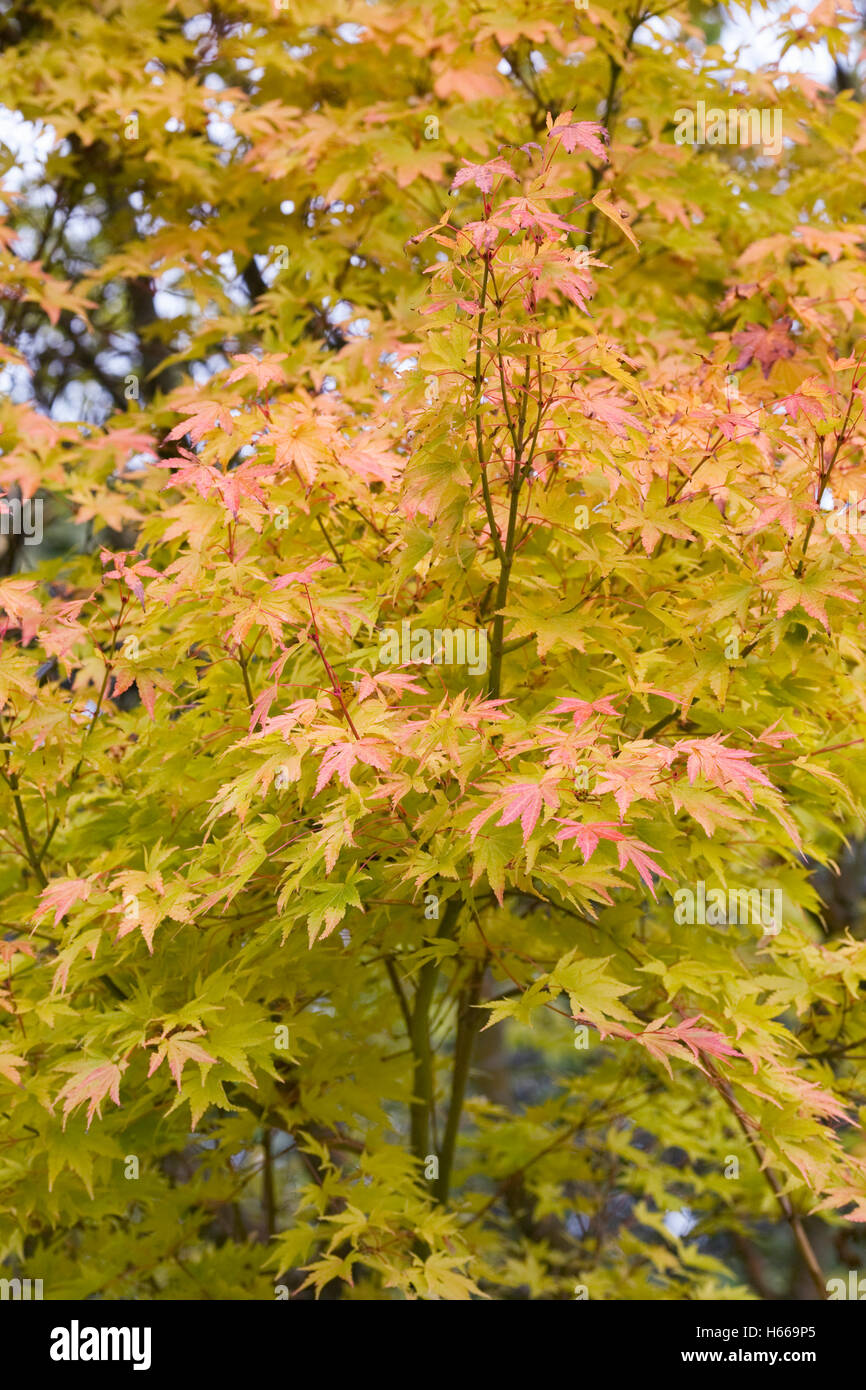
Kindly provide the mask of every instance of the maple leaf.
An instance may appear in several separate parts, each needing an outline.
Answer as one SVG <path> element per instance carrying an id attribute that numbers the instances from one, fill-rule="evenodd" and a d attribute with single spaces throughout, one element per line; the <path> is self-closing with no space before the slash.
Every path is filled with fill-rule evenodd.
<path id="1" fill-rule="evenodd" d="M 803 510 L 803 505 L 795 502 L 788 496 L 779 496 L 771 494 L 754 500 L 760 514 L 746 529 L 745 534 L 750 535 L 765 529 L 777 520 L 789 537 L 793 539 L 796 533 L 799 512 Z"/>
<path id="2" fill-rule="evenodd" d="M 93 889 L 93 884 L 87 879 L 73 878 L 52 881 L 43 889 L 33 919 L 36 924 L 50 912 L 54 912 L 53 926 L 57 926 L 61 920 L 76 902 L 87 900 Z"/>
<path id="3" fill-rule="evenodd" d="M 226 473 L 216 472 L 214 478 L 215 489 L 219 492 L 225 505 L 237 521 L 240 502 L 245 497 L 253 499 L 264 505 L 265 500 L 261 488 L 261 482 L 273 474 L 277 467 L 277 463 L 267 464 L 260 464 L 249 458 Z M 256 529 L 261 530 L 260 525 L 253 520 Z"/>
<path id="4" fill-rule="evenodd" d="M 635 1035 L 635 1040 L 647 1048 L 651 1055 L 662 1062 L 669 1075 L 673 1075 L 668 1058 L 671 1055 L 682 1055 L 682 1048 L 688 1049 L 700 1070 L 707 1072 L 700 1059 L 701 1052 L 720 1058 L 732 1057 L 742 1059 L 743 1054 L 729 1044 L 723 1035 L 711 1029 L 695 1027 L 701 1016 L 697 1015 L 683 1020 L 678 1024 L 669 1028 L 663 1027 L 670 1014 L 649 1024 L 642 1032 Z"/>
<path id="5" fill-rule="evenodd" d="M 87 1064 L 77 1070 L 77 1074 L 62 1088 L 57 1097 L 57 1101 L 63 1099 L 63 1129 L 70 1113 L 81 1103 L 88 1100 L 87 1125 L 88 1130 L 94 1114 L 101 1117 L 101 1105 L 106 1096 L 120 1106 L 119 1087 L 122 1076 L 128 1065 L 125 1060 L 118 1064 L 107 1062 L 91 1067 Z"/>
<path id="6" fill-rule="evenodd" d="M 333 745 L 327 750 L 321 761 L 314 794 L 318 794 L 336 773 L 347 788 L 351 786 L 350 772 L 358 761 L 382 771 L 389 771 L 391 764 L 391 759 L 384 745 L 378 740 L 371 738 L 362 738 L 351 742 L 340 742 Z"/>
<path id="7" fill-rule="evenodd" d="M 562 231 L 568 232 L 576 230 L 575 226 L 557 214 L 551 212 L 527 198 L 514 198 L 505 200 L 495 218 L 496 222 L 507 226 L 510 232 L 514 234 L 521 230 L 528 230 L 536 234 L 534 239 L 540 242 L 546 239 L 558 241 Z M 564 263 L 571 263 L 569 259 L 563 257 Z M 486 227 L 491 224 L 479 224 Z"/>
<path id="8" fill-rule="evenodd" d="M 326 939 L 344 917 L 349 906 L 363 910 L 356 882 L 347 882 L 329 882 L 305 895 L 298 906 L 301 913 L 308 912 L 307 921 L 309 947 L 313 946 L 317 939 Z M 285 906 L 284 896 L 278 902 L 278 911 Z"/>
<path id="9" fill-rule="evenodd" d="M 155 460 L 151 466 L 155 468 L 177 470 L 163 486 L 163 490 L 175 486 L 193 485 L 201 497 L 207 498 L 215 486 L 219 471 L 212 465 L 205 463 L 195 454 L 181 446 L 178 455 L 167 459 Z"/>
<path id="10" fill-rule="evenodd" d="M 313 578 L 321 571 L 330 567 L 334 563 L 328 558 L 319 558 L 311 563 L 302 570 L 289 572 L 280 576 L 271 586 L 273 591 L 281 590 L 294 583 L 298 583 L 306 585 L 312 582 Z"/>
<path id="11" fill-rule="evenodd" d="M 504 827 L 520 819 L 525 845 L 537 822 L 543 806 L 554 808 L 559 804 L 558 790 L 552 781 L 544 780 L 540 782 L 523 781 L 511 784 L 484 810 L 472 820 L 469 826 L 470 844 L 474 841 L 481 827 L 495 811 L 500 810 L 502 814 L 496 825 Z"/>
<path id="12" fill-rule="evenodd" d="M 607 970 L 611 957 L 595 958 L 577 957 L 575 951 L 570 953 L 558 962 L 550 977 L 551 983 L 568 994 L 573 1016 L 576 1020 L 584 1019 L 592 1023 L 596 1028 L 627 1037 L 632 1036 L 627 1027 L 619 1027 L 637 1022 L 635 1015 L 620 1001 L 623 996 L 634 991 L 635 987 L 612 976 Z M 617 1025 L 610 1020 L 619 1020 Z"/>
<path id="13" fill-rule="evenodd" d="M 26 1059 L 18 1055 L 7 1047 L 3 1045 L 0 1049 L 0 1075 L 4 1076 L 15 1085 L 20 1085 L 21 1079 L 18 1068 L 27 1065 Z"/>
<path id="14" fill-rule="evenodd" d="M 593 121 L 571 122 L 572 113 L 568 111 L 560 114 L 555 121 L 551 122 L 551 116 L 547 116 L 548 138 L 559 137 L 563 147 L 569 154 L 579 148 L 583 149 L 607 163 L 608 157 L 601 140 L 607 137 L 607 133 L 600 123 Z"/>
<path id="15" fill-rule="evenodd" d="M 716 425 L 727 441 L 736 440 L 751 436 L 760 436 L 760 427 L 746 416 L 725 412 L 719 412 L 708 409 L 694 412 L 694 418 L 706 419 Z"/>
<path id="16" fill-rule="evenodd" d="M 752 784 L 772 787 L 771 781 L 761 769 L 752 766 L 751 761 L 756 754 L 752 751 L 727 748 L 721 736 L 715 735 L 708 738 L 697 740 L 683 740 L 674 745 L 674 754 L 687 753 L 687 778 L 692 785 L 699 775 L 725 790 L 732 786 L 749 801 L 753 802 Z"/>
<path id="17" fill-rule="evenodd" d="M 580 728 L 595 712 L 619 718 L 619 713 L 613 705 L 609 696 L 593 702 L 588 702 L 574 698 L 567 698 L 560 701 L 555 707 L 551 713 L 556 714 L 565 712 L 572 713 L 574 726 Z"/>
<path id="18" fill-rule="evenodd" d="M 609 425 L 615 434 L 623 439 L 627 439 L 629 427 L 646 433 L 646 426 L 633 415 L 620 399 L 612 395 L 597 390 L 591 393 L 581 391 L 578 398 L 582 400 L 587 417 Z"/>
<path id="19" fill-rule="evenodd" d="M 394 452 L 385 439 L 379 438 L 371 438 L 364 440 L 358 439 L 341 456 L 341 462 L 363 481 L 383 483 L 390 486 L 403 470 L 405 461 Z"/>
<path id="20" fill-rule="evenodd" d="M 621 837 L 616 845 L 620 870 L 629 863 L 633 864 L 642 880 L 649 888 L 655 900 L 656 896 L 652 875 L 655 874 L 664 879 L 670 879 L 670 875 L 663 871 L 649 855 L 657 852 L 649 845 L 638 839 L 628 839 Z"/>
<path id="21" fill-rule="evenodd" d="M 622 750 L 617 758 L 609 763 L 599 774 L 594 789 L 597 795 L 612 792 L 621 816 L 625 814 L 632 802 L 639 799 L 654 801 L 659 797 L 659 776 L 673 761 L 676 755 L 674 749 L 642 741 Z"/>
<path id="22" fill-rule="evenodd" d="M 741 371 L 755 360 L 761 367 L 764 378 L 768 378 L 775 362 L 792 357 L 796 346 L 788 334 L 793 322 L 789 317 L 785 316 L 778 319 L 769 327 L 757 324 L 748 324 L 744 330 L 732 335 L 732 342 L 740 347 L 740 353 L 731 370 Z"/>
<path id="23" fill-rule="evenodd" d="M 563 819 L 558 821 L 562 828 L 556 835 L 556 840 L 562 842 L 575 839 L 584 857 L 584 862 L 588 862 L 601 840 L 616 842 L 626 838 L 613 822 L 577 822 L 570 819 Z"/>
<path id="24" fill-rule="evenodd" d="M 603 188 L 592 197 L 592 205 L 622 231 L 636 249 L 639 249 L 639 243 L 628 222 L 629 212 L 622 204 L 615 204 L 609 189 Z"/>
<path id="25" fill-rule="evenodd" d="M 802 413 L 811 421 L 819 421 L 826 418 L 826 388 L 820 383 L 811 380 L 801 384 L 798 390 L 783 398 L 779 403 L 784 406 L 786 412 L 792 419 L 797 420 Z"/>
<path id="26" fill-rule="evenodd" d="M 495 248 L 499 235 L 499 226 L 497 220 L 492 219 L 485 221 L 474 221 L 465 224 L 460 230 L 463 234 L 468 234 L 476 251 L 480 254 L 491 251 Z"/>
<path id="27" fill-rule="evenodd" d="M 166 443 L 189 434 L 191 442 L 196 445 L 205 435 L 211 433 L 218 425 L 230 436 L 234 431 L 234 424 L 228 407 L 220 403 L 206 401 L 195 405 L 181 407 L 182 411 L 188 415 L 188 419 L 174 427 L 166 437 Z"/>
<path id="28" fill-rule="evenodd" d="M 0 960 L 7 963 L 18 953 L 27 955 L 35 959 L 36 955 L 36 948 L 32 943 L 22 939 L 18 940 L 13 939 L 0 941 Z"/>
<path id="29" fill-rule="evenodd" d="M 356 668 L 352 668 L 359 676 L 357 698 L 359 704 L 375 693 L 381 695 L 389 689 L 400 693 L 408 692 L 427 695 L 426 689 L 418 684 L 412 674 L 399 672 L 383 672 L 371 675 Z"/>
<path id="30" fill-rule="evenodd" d="M 129 557 L 136 555 L 136 551 L 113 553 L 107 550 L 101 550 L 100 557 L 102 565 L 113 564 L 113 568 L 104 570 L 103 579 L 114 578 L 126 584 L 141 604 L 142 608 L 145 608 L 143 583 L 141 576 L 160 578 L 160 574 L 145 559 L 132 563 Z"/>
<path id="31" fill-rule="evenodd" d="M 819 575 L 803 580 L 798 580 L 795 576 L 780 583 L 776 612 L 777 617 L 781 617 L 799 604 L 806 613 L 820 621 L 826 631 L 830 632 L 829 621 L 825 608 L 821 600 L 822 596 L 836 597 L 851 602 L 858 602 L 857 595 L 850 590 L 828 580 L 822 580 Z"/>
<path id="32" fill-rule="evenodd" d="M 157 1049 L 151 1058 L 147 1074 L 149 1078 L 158 1068 L 164 1059 L 168 1059 L 169 1069 L 179 1092 L 181 1089 L 181 1080 L 183 1068 L 187 1061 L 197 1062 L 201 1066 L 203 1076 L 205 1066 L 216 1064 L 217 1060 L 204 1050 L 195 1040 L 203 1030 L 185 1030 L 173 1034 L 161 1040 L 149 1039 L 146 1045 L 159 1041 Z"/>
<path id="33" fill-rule="evenodd" d="M 26 647 L 38 630 L 43 610 L 42 605 L 33 591 L 38 587 L 35 581 L 16 577 L 0 581 L 0 609 L 6 612 L 21 629 L 21 642 Z"/>
<path id="34" fill-rule="evenodd" d="M 782 746 L 785 741 L 797 737 L 792 732 L 785 730 L 777 730 L 776 725 L 781 721 L 777 720 L 756 737 L 756 742 L 764 743 L 774 748 L 778 748 Z"/>
<path id="35" fill-rule="evenodd" d="M 285 352 L 275 354 L 265 354 L 260 358 L 252 354 L 236 354 L 232 360 L 238 364 L 226 379 L 228 385 L 251 376 L 255 379 L 257 393 L 261 393 L 272 381 L 285 382 L 285 371 L 276 364 L 287 359 Z"/>
<path id="36" fill-rule="evenodd" d="M 472 181 L 480 191 L 486 194 L 491 192 L 497 175 L 502 174 L 516 180 L 517 176 L 512 167 L 504 158 L 498 157 L 482 164 L 478 164 L 464 160 L 464 167 L 455 175 L 449 191 L 453 192 L 467 182 Z"/>

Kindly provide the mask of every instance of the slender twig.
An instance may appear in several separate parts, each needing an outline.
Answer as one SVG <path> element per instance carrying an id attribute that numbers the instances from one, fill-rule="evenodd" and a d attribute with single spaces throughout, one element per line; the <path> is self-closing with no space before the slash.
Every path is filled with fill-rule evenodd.
<path id="1" fill-rule="evenodd" d="M 717 1090 L 735 1117 L 758 1162 L 760 1168 L 785 1218 L 790 1226 L 796 1242 L 817 1292 L 822 1300 L 827 1298 L 827 1285 L 819 1263 L 799 1216 L 789 1198 L 782 1190 L 779 1181 L 767 1164 L 765 1152 L 753 1133 L 752 1124 L 735 1099 L 730 1084 L 720 1076 L 707 1056 L 703 1054 L 708 1074 Z"/>

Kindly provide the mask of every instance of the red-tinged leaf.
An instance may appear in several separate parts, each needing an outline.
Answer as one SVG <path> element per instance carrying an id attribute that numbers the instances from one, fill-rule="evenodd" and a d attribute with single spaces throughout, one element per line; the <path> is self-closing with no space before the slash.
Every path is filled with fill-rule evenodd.
<path id="1" fill-rule="evenodd" d="M 370 738 L 363 738 L 354 741 L 336 743 L 329 748 L 324 755 L 320 766 L 314 794 L 318 794 L 336 773 L 345 787 L 349 788 L 351 784 L 350 773 L 356 762 L 361 762 L 383 771 L 388 771 L 392 761 L 385 747 L 380 741 Z"/>
<path id="2" fill-rule="evenodd" d="M 528 839 L 538 820 L 543 805 L 550 807 L 557 807 L 559 799 L 557 790 L 551 785 L 527 782 L 513 786 L 509 791 L 506 802 L 497 826 L 505 827 L 520 818 L 524 845 Z"/>
<path id="3" fill-rule="evenodd" d="M 807 613 L 819 621 L 829 634 L 830 629 L 828 617 L 824 605 L 821 601 L 822 597 L 835 597 L 850 602 L 858 602 L 858 596 L 850 590 L 819 577 L 801 580 L 793 577 L 782 582 L 777 602 L 776 616 L 781 617 L 798 605 Z"/>
<path id="4" fill-rule="evenodd" d="M 0 610 L 5 611 L 22 630 L 22 644 L 26 646 L 37 631 L 43 610 L 40 601 L 33 591 L 37 588 L 36 580 L 15 577 L 0 581 Z"/>
<path id="5" fill-rule="evenodd" d="M 597 390 L 592 392 L 583 392 L 579 393 L 587 418 L 598 420 L 604 424 L 609 425 L 614 434 L 623 439 L 628 437 L 628 428 L 636 429 L 643 433 L 647 433 L 646 426 L 616 397 Z"/>
<path id="6" fill-rule="evenodd" d="M 755 756 L 755 752 L 728 748 L 719 736 L 715 735 L 709 738 L 698 740 L 683 740 L 674 745 L 674 753 L 687 753 L 687 770 L 689 783 L 693 785 L 698 775 L 725 790 L 732 787 L 739 792 L 751 803 L 753 799 L 752 784 L 772 787 L 771 781 L 761 769 L 752 766 L 751 761 Z"/>
<path id="7" fill-rule="evenodd" d="M 656 894 L 652 876 L 654 874 L 665 879 L 672 877 L 661 869 L 659 865 L 650 857 L 650 853 L 657 853 L 652 847 L 638 839 L 632 840 L 621 837 L 617 845 L 618 862 L 621 870 L 629 863 L 633 864 L 642 880 L 649 888 L 655 900 Z"/>
<path id="8" fill-rule="evenodd" d="M 812 1081 L 788 1068 L 780 1069 L 790 1095 L 806 1110 L 812 1115 L 822 1119 L 845 1121 L 851 1120 L 849 1110 L 841 1100 L 818 1083 Z"/>
<path id="9" fill-rule="evenodd" d="M 223 502 L 236 521 L 241 501 L 245 498 L 252 498 L 264 506 L 265 500 L 261 485 L 264 480 L 274 474 L 278 467 L 276 463 L 260 464 L 250 458 L 226 473 L 214 472 L 214 486 L 221 496 Z M 256 529 L 261 530 L 253 517 L 252 522 Z"/>
<path id="10" fill-rule="evenodd" d="M 189 434 L 191 442 L 195 444 L 219 426 L 230 436 L 234 431 L 234 424 L 228 407 L 221 403 L 205 401 L 195 405 L 181 407 L 182 412 L 188 414 L 188 419 L 174 427 L 166 437 L 166 443 Z"/>
<path id="11" fill-rule="evenodd" d="M 825 419 L 826 413 L 825 402 L 827 393 L 825 387 L 816 383 L 807 382 L 802 384 L 799 390 L 782 399 L 780 404 L 784 406 L 786 412 L 793 420 L 797 420 L 802 413 L 811 421 L 819 421 Z"/>
<path id="12" fill-rule="evenodd" d="M 293 583 L 298 583 L 306 585 L 310 583 L 318 573 L 332 566 L 334 562 L 326 558 L 319 558 L 308 565 L 305 569 L 284 574 L 277 579 L 272 586 L 273 591 L 281 590 Z"/>
<path id="13" fill-rule="evenodd" d="M 31 942 L 22 939 L 18 940 L 6 940 L 0 941 L 0 959 L 5 963 L 10 962 L 16 953 L 24 954 L 32 958 L 36 958 L 36 948 Z"/>
<path id="14" fill-rule="evenodd" d="M 103 579 L 113 578 L 125 583 L 141 604 L 145 609 L 144 594 L 141 576 L 160 578 L 160 574 L 144 560 L 134 562 L 132 557 L 138 552 L 134 551 L 113 553 L 107 550 L 101 550 L 100 557 L 103 567 L 112 563 L 112 569 L 104 569 Z"/>
<path id="15" fill-rule="evenodd" d="M 621 816 L 625 815 L 630 805 L 638 799 L 654 801 L 659 797 L 661 773 L 674 761 L 676 754 L 674 749 L 648 743 L 641 743 L 624 750 L 601 771 L 596 779 L 595 792 L 598 796 L 612 792 Z"/>
<path id="16" fill-rule="evenodd" d="M 706 1068 L 701 1063 L 700 1056 L 701 1052 L 721 1058 L 731 1057 L 743 1059 L 743 1054 L 733 1048 L 723 1035 L 711 1029 L 694 1027 L 701 1016 L 695 1016 L 669 1028 L 663 1027 L 669 1014 L 663 1018 L 656 1020 L 640 1033 L 635 1035 L 635 1040 L 645 1047 L 647 1051 L 664 1065 L 669 1076 L 673 1075 L 668 1056 L 684 1056 L 683 1048 L 691 1053 L 700 1070 L 706 1072 Z"/>
<path id="17" fill-rule="evenodd" d="M 359 668 L 351 668 L 360 675 L 357 692 L 357 701 L 361 703 L 375 693 L 381 696 L 385 690 L 393 690 L 400 693 L 409 692 L 427 696 L 427 689 L 417 684 L 412 674 L 397 672 L 384 672 L 373 674 L 359 671 Z"/>
<path id="18" fill-rule="evenodd" d="M 796 345 L 789 335 L 793 320 L 786 316 L 778 319 L 769 327 L 750 323 L 743 331 L 732 334 L 732 342 L 740 347 L 740 352 L 732 371 L 741 371 L 755 361 L 760 365 L 764 378 L 768 378 L 774 362 L 793 357 Z"/>
<path id="19" fill-rule="evenodd" d="M 751 535 L 764 530 L 774 522 L 778 522 L 791 539 L 795 536 L 798 523 L 798 514 L 804 510 L 803 504 L 794 502 L 789 496 L 777 496 L 771 494 L 759 499 L 755 499 L 759 514 L 755 520 L 746 528 L 745 534 Z"/>
<path id="20" fill-rule="evenodd" d="M 256 382 L 256 389 L 259 394 L 272 382 L 285 382 L 285 371 L 277 364 L 287 359 L 286 353 L 266 354 L 259 358 L 251 354 L 237 354 L 231 360 L 238 364 L 227 378 L 227 385 L 249 377 L 253 377 Z"/>
<path id="21" fill-rule="evenodd" d="M 574 726 L 580 728 L 595 712 L 619 718 L 619 713 L 613 705 L 610 697 L 605 697 L 593 702 L 588 702 L 574 698 L 567 698 L 560 701 L 553 710 L 551 714 L 566 713 L 572 713 Z"/>
<path id="22" fill-rule="evenodd" d="M 525 845 L 536 824 L 543 806 L 555 809 L 559 803 L 559 793 L 553 781 L 536 782 L 524 781 L 512 784 L 495 799 L 493 803 L 472 820 L 469 827 L 470 842 L 473 842 L 482 825 L 497 810 L 502 811 L 496 826 L 504 827 L 520 819 Z"/>
<path id="23" fill-rule="evenodd" d="M 570 122 L 570 113 L 563 113 L 550 129 L 548 138 L 558 136 L 565 151 L 571 153 L 576 149 L 583 149 L 607 163 L 608 155 L 602 142 L 608 133 L 600 123 L 593 121 Z"/>
<path id="24" fill-rule="evenodd" d="M 780 722 L 777 720 L 757 737 L 756 742 L 767 744 L 774 748 L 778 748 L 782 746 L 785 741 L 797 737 L 788 730 L 778 730 L 776 726 Z"/>
<path id="25" fill-rule="evenodd" d="M 463 233 L 468 234 L 476 251 L 480 254 L 491 251 L 495 248 L 500 232 L 499 224 L 492 219 L 488 221 L 474 221 L 468 223 L 461 229 Z"/>
<path id="26" fill-rule="evenodd" d="M 621 841 L 626 838 L 613 822 L 580 823 L 566 818 L 558 822 L 562 827 L 555 837 L 558 842 L 573 840 L 577 843 L 584 857 L 584 862 L 588 862 L 601 840 L 613 842 Z"/>
<path id="27" fill-rule="evenodd" d="M 156 692 L 154 682 L 143 675 L 139 673 L 136 677 L 135 682 L 139 695 L 151 721 L 155 720 L 155 698 Z"/>
<path id="28" fill-rule="evenodd" d="M 562 231 L 569 232 L 577 230 L 574 224 L 529 199 L 522 197 L 505 200 L 494 218 L 496 224 L 506 226 L 512 235 L 523 230 L 531 231 L 535 234 L 533 239 L 539 244 L 544 240 L 559 241 Z M 573 265 L 573 259 L 571 254 L 563 252 L 563 263 Z M 483 227 L 490 227 L 490 223 L 472 224 Z M 596 265 L 601 263 L 592 261 Z"/>
<path id="29" fill-rule="evenodd" d="M 509 162 L 500 156 L 482 164 L 476 164 L 464 160 L 464 167 L 455 175 L 450 191 L 454 192 L 464 184 L 471 181 L 483 193 L 487 194 L 491 192 L 497 175 L 506 175 L 516 180 L 517 176 Z"/>
<path id="30" fill-rule="evenodd" d="M 832 1193 L 810 1208 L 810 1214 L 816 1212 L 824 1210 L 835 1210 L 839 1211 L 850 1204 L 855 1204 L 854 1210 L 844 1213 L 844 1220 L 858 1223 L 866 1222 L 866 1201 L 862 1189 L 847 1186 L 843 1186 L 835 1189 Z"/>
<path id="31" fill-rule="evenodd" d="M 341 456 L 340 462 L 359 478 L 366 482 L 380 482 L 389 487 L 402 472 L 406 462 L 390 448 L 386 440 L 369 437 L 362 440 L 358 439 Z"/>
<path id="32" fill-rule="evenodd" d="M 53 925 L 56 926 L 76 902 L 88 900 L 94 886 L 89 880 L 78 878 L 52 881 L 42 891 L 33 919 L 37 925 L 49 912 L 54 911 Z"/>
<path id="33" fill-rule="evenodd" d="M 88 1100 L 87 1123 L 88 1130 L 94 1114 L 101 1116 L 100 1106 L 107 1095 L 115 1104 L 120 1105 L 119 1090 L 120 1080 L 128 1064 L 124 1061 L 118 1064 L 106 1062 L 88 1070 L 80 1069 L 61 1090 L 57 1097 L 58 1101 L 63 1099 L 63 1129 L 70 1112 L 82 1103 Z"/>
<path id="34" fill-rule="evenodd" d="M 193 486 L 202 498 L 208 497 L 217 484 L 219 472 L 213 465 L 204 463 L 197 455 L 181 446 L 178 456 L 156 460 L 150 465 L 155 468 L 176 470 L 163 486 L 162 490 L 172 487 Z"/>
<path id="35" fill-rule="evenodd" d="M 28 1065 L 26 1059 L 5 1048 L 0 1048 L 0 1075 L 4 1076 L 15 1085 L 20 1085 L 21 1081 L 20 1072 L 17 1068 Z"/>
<path id="36" fill-rule="evenodd" d="M 208 1053 L 194 1039 L 201 1035 L 191 1029 L 173 1034 L 161 1041 L 157 1050 L 152 1056 L 147 1073 L 149 1078 L 158 1068 L 164 1059 L 168 1059 L 169 1069 L 180 1091 L 183 1067 L 187 1061 L 197 1062 L 202 1066 L 215 1064 L 217 1060 Z"/>

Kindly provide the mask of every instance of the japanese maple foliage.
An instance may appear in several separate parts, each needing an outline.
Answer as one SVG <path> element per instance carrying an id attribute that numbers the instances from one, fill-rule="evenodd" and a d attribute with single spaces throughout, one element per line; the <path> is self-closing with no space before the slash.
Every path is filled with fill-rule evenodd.
<path id="1" fill-rule="evenodd" d="M 701 98 L 722 58 L 697 59 L 687 10 L 669 52 L 638 33 L 651 15 L 543 1 L 520 18 L 440 2 L 427 32 L 415 6 L 363 5 L 352 42 L 310 5 L 214 17 L 190 69 L 182 29 L 165 36 L 166 91 L 139 76 L 133 104 L 158 135 L 127 153 L 154 221 L 70 279 L 3 249 L 15 296 L 71 335 L 111 333 L 112 283 L 171 269 L 188 300 L 181 323 L 153 323 L 141 346 L 165 336 L 159 391 L 97 423 L 57 421 L 30 400 L 5 400 L 0 483 L 51 499 L 92 534 L 76 549 L 0 578 L 4 938 L 0 945 L 0 1256 L 45 1282 L 47 1297 L 272 1297 L 275 1284 L 304 1296 L 464 1298 L 742 1298 L 774 1296 L 776 1276 L 755 1274 L 765 1223 L 818 1297 L 866 1215 L 864 941 L 854 929 L 825 939 L 810 871 L 862 825 L 866 738 L 863 534 L 827 511 L 863 487 L 866 276 L 861 205 L 866 116 L 794 75 L 776 91 L 765 72 L 748 79 L 797 131 L 856 154 L 828 191 L 795 135 L 777 159 L 673 144 L 674 106 Z M 290 267 L 240 309 L 213 254 L 271 250 L 291 174 Z M 220 91 L 237 143 L 176 142 L 161 117 L 178 110 L 194 132 L 215 117 L 207 75 L 253 53 L 266 77 Z M 699 888 L 780 893 L 782 921 L 681 918 L 676 895 Z M 75 96 L 53 78 L 46 117 L 61 139 L 77 132 Z M 442 654 L 442 633 L 474 634 L 478 668 Z M 29 344 L 7 317 L 5 356 L 26 376 Z M 130 70 L 141 55 L 129 8 L 115 46 Z M 791 43 L 837 35 L 823 11 L 808 30 L 784 22 Z M 43 41 L 60 44 L 80 6 L 65 4 Z M 106 42 L 114 7 L 95 4 L 86 18 Z M 695 1224 L 681 1240 L 663 1219 L 686 1206 Z M 300 310 L 313 298 L 327 321 L 317 339 Z M 678 85 L 666 118 L 656 96 L 667 75 Z M 270 182 L 261 248 L 251 225 Z M 354 329 L 334 338 L 342 295 Z M 10 205 L 2 247 L 22 229 Z M 122 160 L 122 124 L 104 146 Z M 170 390 L 175 365 L 199 368 Z"/>

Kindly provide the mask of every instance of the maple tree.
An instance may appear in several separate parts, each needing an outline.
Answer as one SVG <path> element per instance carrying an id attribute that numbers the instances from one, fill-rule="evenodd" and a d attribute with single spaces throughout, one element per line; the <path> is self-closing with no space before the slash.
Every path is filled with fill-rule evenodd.
<path id="1" fill-rule="evenodd" d="M 827 936 L 814 877 L 864 821 L 864 531 L 827 522 L 864 487 L 865 113 L 849 87 L 834 94 L 796 72 L 731 68 L 702 7 L 611 4 L 348 5 L 81 3 L 22 3 L 0 20 L 4 101 L 45 136 L 45 154 L 2 193 L 2 489 L 43 503 L 50 522 L 41 548 L 8 536 L 0 587 L 0 802 L 3 812 L 0 1008 L 0 1257 L 60 1298 L 387 1298 L 710 1299 L 825 1295 L 828 1278 L 863 1261 L 866 941 L 856 921 Z M 778 106 L 786 139 L 781 151 L 674 143 L 675 112 L 723 93 L 732 106 Z M 673 893 L 705 884 L 783 893 L 783 923 L 676 920 Z M 381 662 L 381 634 L 409 630 L 484 634 L 484 672 L 428 656 Z M 782 48 L 847 51 L 845 9 L 828 3 L 778 20 Z M 3 170 L 23 164 L 8 133 Z"/>

